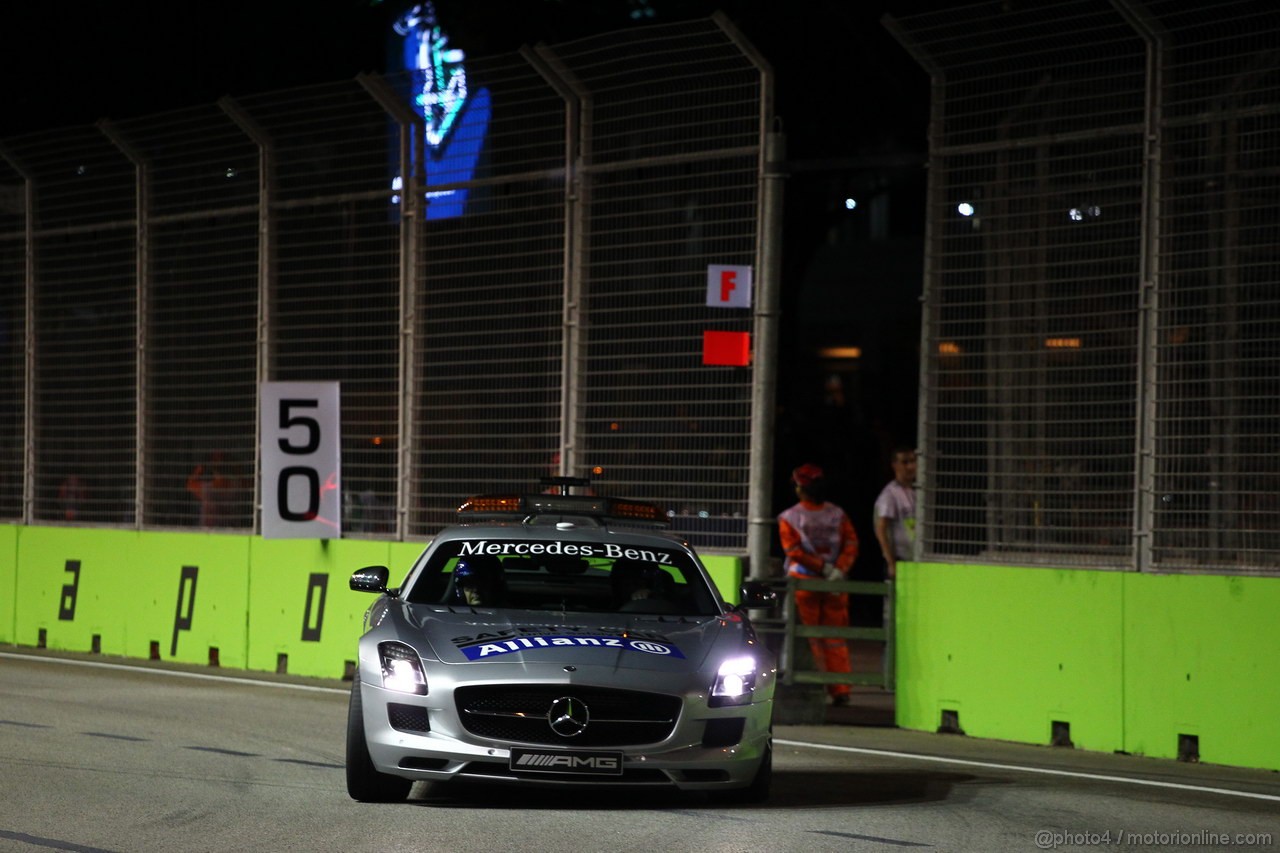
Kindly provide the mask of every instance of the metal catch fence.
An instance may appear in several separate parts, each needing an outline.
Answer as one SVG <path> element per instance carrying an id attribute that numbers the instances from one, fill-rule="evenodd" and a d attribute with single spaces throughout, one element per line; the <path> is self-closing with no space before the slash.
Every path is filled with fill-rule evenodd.
<path id="1" fill-rule="evenodd" d="M 1233 0 L 1190 6 L 1170 0 L 1058 0 L 1021 7 L 966 6 L 885 22 L 933 78 L 920 476 L 921 556 L 926 559 L 1280 575 L 1280 264 L 1280 121 L 1280 12 L 1270 4 Z"/>
<path id="2" fill-rule="evenodd" d="M 464 105 L 442 122 L 417 71 L 220 100 L 219 104 L 0 141 L 0 274 L 12 284 L 0 290 L 0 373 L 12 402 L 0 416 L 0 518 L 17 522 L 257 530 L 257 388 L 264 381 L 340 381 L 345 535 L 425 538 L 452 519 L 452 510 L 467 494 L 529 486 L 552 472 L 591 477 L 613 494 L 678 500 L 673 527 L 703 547 L 742 551 L 747 541 L 753 385 L 759 368 L 702 365 L 704 330 L 751 331 L 752 310 L 706 307 L 708 264 L 759 265 L 764 138 L 771 119 L 770 70 L 724 17 L 634 30 L 465 62 Z"/>

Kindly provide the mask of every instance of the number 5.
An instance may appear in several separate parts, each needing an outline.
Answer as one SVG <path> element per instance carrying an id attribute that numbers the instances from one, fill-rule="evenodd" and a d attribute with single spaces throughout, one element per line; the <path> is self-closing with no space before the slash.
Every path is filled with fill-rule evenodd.
<path id="1" fill-rule="evenodd" d="M 318 401 L 314 399 L 280 399 L 279 404 L 280 426 L 282 430 L 288 430 L 296 426 L 305 427 L 308 435 L 306 443 L 301 446 L 292 445 L 287 437 L 281 438 L 277 442 L 284 453 L 303 455 L 314 453 L 320 447 L 320 426 L 315 418 L 301 415 L 291 416 L 290 410 L 292 407 L 318 409 Z"/>

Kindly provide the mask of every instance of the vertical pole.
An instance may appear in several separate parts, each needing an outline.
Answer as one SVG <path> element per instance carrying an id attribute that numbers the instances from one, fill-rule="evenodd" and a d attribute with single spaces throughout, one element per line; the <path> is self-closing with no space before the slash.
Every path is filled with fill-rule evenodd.
<path id="1" fill-rule="evenodd" d="M 560 467 L 559 474 L 581 476 L 580 426 L 584 399 L 583 377 L 586 344 L 585 313 L 587 254 L 587 221 L 591 191 L 588 169 L 591 159 L 592 108 L 586 92 L 579 91 L 570 127 L 566 127 L 566 137 L 572 146 L 567 153 L 571 171 L 566 177 L 566 264 L 563 319 L 564 327 Z"/>
<path id="2" fill-rule="evenodd" d="M 109 121 L 98 121 L 98 129 L 121 151 L 134 167 L 135 172 L 135 438 L 134 505 L 134 526 L 141 529 L 145 513 L 148 452 L 147 432 L 148 386 L 148 338 L 149 298 L 151 290 L 148 233 L 149 212 L 147 163 L 141 153 L 125 139 Z"/>
<path id="3" fill-rule="evenodd" d="M 781 296 L 781 257 L 784 174 L 779 171 L 779 165 L 785 158 L 785 137 L 780 133 L 772 132 L 765 135 L 761 188 L 761 221 L 759 251 L 759 274 L 754 321 L 754 380 L 752 390 L 752 414 L 748 493 L 748 556 L 750 578 L 761 581 L 770 575 L 770 556 L 775 527 L 772 509 L 773 457 L 775 432 L 778 334 Z"/>
<path id="4" fill-rule="evenodd" d="M 932 506 L 929 478 L 932 458 L 937 452 L 936 422 L 933 418 L 937 412 L 937 388 L 930 380 L 935 355 L 941 303 L 936 292 L 937 270 L 941 239 L 939 223 L 944 195 L 942 153 L 946 80 L 940 65 L 913 40 L 893 17 L 885 15 L 880 22 L 930 76 L 931 88 L 928 134 L 928 176 L 926 196 L 920 349 L 919 396 L 917 439 L 916 528 L 912 546 L 912 561 L 919 562 L 933 549 L 925 547 L 924 538 L 937 536 L 933 523 L 937 511 Z M 891 614 L 886 614 L 886 622 L 892 621 Z M 893 601 L 892 595 L 885 600 Z"/>
<path id="5" fill-rule="evenodd" d="M 933 523 L 936 514 L 929 485 L 932 458 L 937 454 L 936 417 L 938 406 L 938 390 L 930 380 L 937 346 L 936 339 L 940 325 L 941 303 L 936 286 L 938 260 L 941 256 L 941 230 L 939 226 L 945 189 L 943 182 L 944 109 L 946 96 L 946 78 L 941 66 L 888 14 L 881 18 L 882 24 L 930 76 L 930 114 L 928 128 L 928 152 L 921 323 L 917 441 L 916 524 L 912 547 L 912 562 L 920 562 L 934 548 L 925 546 L 925 537 L 936 543 L 938 534 Z M 896 690 L 896 579 L 887 579 L 881 626 L 886 633 L 885 658 L 883 662 L 886 690 Z"/>
<path id="6" fill-rule="evenodd" d="M 580 475 L 579 428 L 583 392 L 582 383 L 585 336 L 584 322 L 585 274 L 587 262 L 587 217 L 589 208 L 592 117 L 591 93 L 554 52 L 543 44 L 535 49 L 522 49 L 521 54 L 565 102 L 564 170 L 564 207 L 561 392 L 558 475 Z"/>
<path id="7" fill-rule="evenodd" d="M 1156 427 L 1158 384 L 1158 330 L 1159 326 L 1158 279 L 1161 152 L 1160 138 L 1164 28 L 1140 0 L 1112 0 L 1115 7 L 1146 43 L 1146 78 L 1140 250 L 1137 358 L 1136 452 L 1133 568 L 1140 572 L 1150 570 L 1154 561 L 1155 496 L 1156 488 Z"/>
<path id="8" fill-rule="evenodd" d="M 889 692 L 894 692 L 896 685 L 896 624 L 893 615 L 896 611 L 896 603 L 894 599 L 894 583 L 890 581 L 885 584 L 884 610 L 886 617 L 881 625 L 884 635 L 883 671 L 884 689 Z"/>
<path id="9" fill-rule="evenodd" d="M 36 413 L 37 403 L 36 386 L 38 373 L 36 367 L 37 352 L 35 263 L 35 189 L 33 177 L 16 158 L 0 147 L 0 157 L 7 161 L 24 182 L 23 222 L 24 226 L 24 303 L 23 332 L 24 359 L 23 370 L 23 435 L 21 524 L 30 526 L 34 520 L 34 489 L 36 449 Z"/>
<path id="10" fill-rule="evenodd" d="M 37 373 L 36 286 L 35 215 L 36 196 L 33 178 L 24 175 L 25 232 L 24 237 L 25 248 L 24 273 L 26 291 L 24 325 L 24 393 L 25 401 L 23 425 L 24 436 L 22 521 L 25 526 L 34 523 L 35 470 L 37 447 Z"/>
<path id="11" fill-rule="evenodd" d="M 416 446 L 412 403 L 417 380 L 413 353 L 416 334 L 417 306 L 416 276 L 419 268 L 418 239 L 424 194 L 415 166 L 414 149 L 421 142 L 425 147 L 425 132 L 419 134 L 414 115 L 406 109 L 399 115 L 393 114 L 398 123 L 399 167 L 401 177 L 399 234 L 398 295 L 400 322 L 398 347 L 397 418 L 397 453 L 395 509 L 395 535 L 398 540 L 404 540 L 413 522 L 411 518 L 414 450 Z M 362 81 L 374 79 L 382 79 L 362 77 Z"/>
<path id="12" fill-rule="evenodd" d="M 1135 476 L 1133 570 L 1139 572 L 1149 571 L 1155 563 L 1155 526 L 1158 370 L 1156 359 L 1158 340 L 1158 281 L 1161 156 L 1160 128 L 1163 93 L 1164 41 L 1165 29 L 1140 0 L 1112 0 L 1114 6 L 1144 40 L 1146 56 L 1142 190 L 1140 250 L 1137 358 L 1136 447 Z M 1126 695 L 1122 690 L 1118 718 L 1121 722 L 1120 742 L 1126 743 Z M 1125 620 L 1127 604 L 1121 584 L 1120 617 Z M 1121 681 L 1125 680 L 1126 656 L 1121 657 Z"/>
<path id="13" fill-rule="evenodd" d="M 785 630 L 782 653 L 779 667 L 783 673 L 783 683 L 789 686 L 794 683 L 795 629 L 798 623 L 795 602 L 795 594 L 796 578 L 786 578 L 784 613 Z"/>
<path id="14" fill-rule="evenodd" d="M 398 126 L 398 155 L 401 180 L 399 230 L 399 294 L 398 393 L 396 507 L 396 537 L 403 541 L 411 527 L 412 476 L 415 439 L 412 402 L 416 383 L 416 373 L 413 353 L 416 331 L 418 244 L 424 192 L 415 163 L 425 163 L 424 157 L 415 157 L 415 147 L 426 142 L 418 117 L 403 98 L 399 97 L 383 78 L 369 74 L 359 74 L 356 80 Z"/>
<path id="15" fill-rule="evenodd" d="M 256 377 L 258 389 L 271 378 L 273 372 L 271 362 L 273 355 L 271 327 L 271 312 L 274 270 L 273 220 L 271 208 L 274 159 L 270 137 L 247 112 L 232 99 L 224 97 L 217 104 L 258 148 L 258 181 L 257 330 Z M 261 531 L 261 416 L 254 417 L 254 506 L 259 510 L 255 515 L 255 529 Z"/>
<path id="16" fill-rule="evenodd" d="M 774 73 L 765 58 L 722 12 L 716 12 L 711 19 L 759 72 L 758 151 L 758 170 L 760 189 L 756 239 L 756 292 L 753 321 L 753 373 L 747 506 L 747 554 L 749 577 L 754 580 L 767 579 L 771 573 L 771 552 L 775 529 L 772 504 L 773 486 L 773 460 L 776 426 L 776 399 L 778 334 L 780 307 L 784 173 L 779 169 L 786 156 L 785 134 L 774 130 Z"/>

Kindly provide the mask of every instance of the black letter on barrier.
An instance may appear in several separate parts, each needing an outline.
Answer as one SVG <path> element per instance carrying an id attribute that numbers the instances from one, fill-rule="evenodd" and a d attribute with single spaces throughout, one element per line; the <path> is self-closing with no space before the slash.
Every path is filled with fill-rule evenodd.
<path id="1" fill-rule="evenodd" d="M 318 642 L 321 636 L 324 615 L 328 575 L 323 573 L 312 573 L 309 578 L 301 639 L 305 641 Z M 316 610 L 315 625 L 311 628 L 312 607 L 316 589 L 319 589 L 319 601 Z"/>
<path id="2" fill-rule="evenodd" d="M 198 572 L 198 566 L 183 566 L 181 571 L 171 649 L 171 657 L 176 657 L 179 631 L 191 630 Z M 183 608 L 184 598 L 186 602 L 186 611 L 184 616 Z M 190 584 L 189 594 L 187 590 L 188 580 Z"/>
<path id="3" fill-rule="evenodd" d="M 66 560 L 64 572 L 72 572 L 72 583 L 63 584 L 58 617 L 59 621 L 73 621 L 76 605 L 81 564 L 79 560 Z"/>

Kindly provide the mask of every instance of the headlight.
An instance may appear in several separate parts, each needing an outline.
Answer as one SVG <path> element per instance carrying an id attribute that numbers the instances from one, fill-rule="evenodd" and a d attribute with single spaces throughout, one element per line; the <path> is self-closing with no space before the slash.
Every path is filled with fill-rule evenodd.
<path id="1" fill-rule="evenodd" d="M 752 657 L 745 656 L 728 659 L 721 664 L 713 687 L 709 704 L 713 707 L 719 707 L 727 705 L 745 704 L 750 702 L 756 679 L 756 661 Z"/>
<path id="2" fill-rule="evenodd" d="M 421 663 L 415 651 L 405 644 L 396 642 L 385 642 L 378 645 L 381 661 L 383 685 L 386 689 L 421 695 L 427 695 L 427 685 Z"/>

